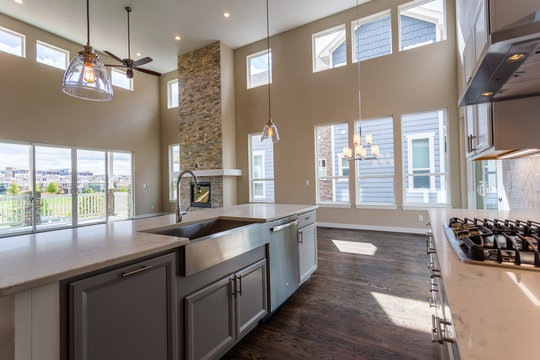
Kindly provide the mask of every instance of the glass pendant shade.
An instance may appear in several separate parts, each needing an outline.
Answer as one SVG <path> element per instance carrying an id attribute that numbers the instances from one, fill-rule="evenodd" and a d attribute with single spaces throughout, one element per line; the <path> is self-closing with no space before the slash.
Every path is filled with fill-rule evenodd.
<path id="1" fill-rule="evenodd" d="M 268 140 L 272 140 L 273 144 L 280 141 L 280 139 L 276 125 L 273 123 L 271 119 L 270 119 L 263 129 L 261 136 L 261 141 Z"/>
<path id="2" fill-rule="evenodd" d="M 109 101 L 113 99 L 113 91 L 110 79 L 104 65 L 94 53 L 91 47 L 88 44 L 71 62 L 64 75 L 62 86 L 62 91 L 69 95 L 83 99 L 95 101 Z"/>

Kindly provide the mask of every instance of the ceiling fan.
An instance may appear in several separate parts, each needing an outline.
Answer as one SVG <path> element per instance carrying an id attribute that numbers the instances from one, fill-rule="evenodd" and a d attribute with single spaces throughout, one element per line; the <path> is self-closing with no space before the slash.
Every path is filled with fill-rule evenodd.
<path id="1" fill-rule="evenodd" d="M 133 8 L 129 7 L 124 7 L 127 13 L 128 35 L 128 58 L 122 59 L 110 52 L 105 50 L 104 52 L 111 57 L 121 63 L 121 65 L 106 65 L 104 66 L 118 67 L 122 67 L 126 68 L 126 75 L 129 79 L 133 78 L 133 70 L 137 70 L 141 72 L 157 76 L 161 76 L 161 73 L 138 67 L 147 64 L 154 60 L 149 57 L 145 57 L 136 61 L 131 59 L 130 52 L 130 14 Z"/>

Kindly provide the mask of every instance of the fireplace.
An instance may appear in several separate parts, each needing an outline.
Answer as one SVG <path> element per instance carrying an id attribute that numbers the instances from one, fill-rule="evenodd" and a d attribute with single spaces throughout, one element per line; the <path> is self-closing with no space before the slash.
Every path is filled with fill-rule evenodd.
<path id="1" fill-rule="evenodd" d="M 211 198 L 211 182 L 199 182 L 200 193 L 195 193 L 195 186 L 192 181 L 190 184 L 190 199 L 191 207 L 195 207 L 210 208 L 212 207 Z"/>

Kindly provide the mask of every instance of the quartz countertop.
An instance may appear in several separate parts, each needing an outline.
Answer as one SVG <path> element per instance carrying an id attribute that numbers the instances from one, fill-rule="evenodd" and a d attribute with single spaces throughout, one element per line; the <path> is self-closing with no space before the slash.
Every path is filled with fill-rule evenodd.
<path id="1" fill-rule="evenodd" d="M 131 220 L 23 235 L 0 238 L 0 297 L 49 283 L 172 249 L 189 244 L 189 239 L 145 233 L 141 231 L 175 225 L 175 215 L 165 215 L 135 220 Z M 247 204 L 224 208 L 220 208 L 191 212 L 183 217 L 182 225 L 216 218 L 259 222 L 265 222 L 317 209 L 316 205 L 254 204 Z"/>
<path id="2" fill-rule="evenodd" d="M 434 239 L 447 297 L 453 320 L 460 354 L 462 360 L 483 359 L 515 359 L 526 360 L 539 359 L 539 352 L 536 346 L 538 339 L 537 324 L 540 324 L 540 272 L 528 270 L 511 269 L 480 265 L 462 263 L 447 240 L 442 226 L 447 223 L 450 217 L 488 218 L 534 220 L 540 220 L 540 210 L 490 211 L 453 209 L 434 209 L 429 211 Z"/>

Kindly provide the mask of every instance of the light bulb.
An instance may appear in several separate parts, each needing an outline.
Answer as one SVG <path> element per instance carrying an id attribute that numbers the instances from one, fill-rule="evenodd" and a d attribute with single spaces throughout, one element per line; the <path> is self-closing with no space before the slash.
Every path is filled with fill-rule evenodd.
<path id="1" fill-rule="evenodd" d="M 355 148 L 355 155 L 361 155 L 363 150 L 363 146 L 361 145 L 357 146 Z"/>
<path id="2" fill-rule="evenodd" d="M 95 83 L 95 75 L 92 63 L 86 62 L 84 66 L 84 71 L 83 78 L 85 82 L 90 83 Z"/>
<path id="3" fill-rule="evenodd" d="M 273 134 L 273 132 L 272 127 L 269 127 L 268 130 L 268 136 L 272 136 Z"/>
<path id="4" fill-rule="evenodd" d="M 353 143 L 356 145 L 361 145 L 361 135 L 359 134 L 354 134 L 354 138 Z"/>
<path id="5" fill-rule="evenodd" d="M 372 145 L 371 150 L 372 155 L 376 157 L 379 156 L 380 152 L 379 151 L 379 146 L 377 145 Z"/>
<path id="6" fill-rule="evenodd" d="M 366 134 L 365 138 L 366 142 L 367 146 L 368 145 L 372 144 L 372 135 L 370 134 Z"/>

